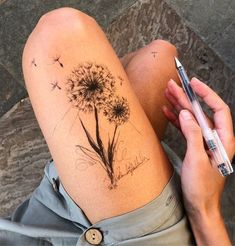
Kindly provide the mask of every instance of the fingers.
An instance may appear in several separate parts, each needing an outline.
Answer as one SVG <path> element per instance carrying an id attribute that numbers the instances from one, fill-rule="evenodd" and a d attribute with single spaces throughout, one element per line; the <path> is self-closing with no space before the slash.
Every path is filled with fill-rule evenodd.
<path id="1" fill-rule="evenodd" d="M 215 128 L 217 131 L 222 142 L 223 143 L 228 154 L 231 159 L 234 154 L 235 144 L 235 140 L 233 130 L 232 118 L 229 107 L 226 104 L 215 92 L 202 82 L 195 78 L 193 78 L 190 83 L 190 84 L 197 95 L 202 98 L 207 105 L 214 111 L 214 123 L 207 117 L 208 122 L 211 128 Z M 179 113 L 182 109 L 186 109 L 192 112 L 191 106 L 182 88 L 176 84 L 172 79 L 168 84 L 165 94 L 166 97 L 172 106 L 174 110 L 167 109 L 163 109 L 164 114 L 169 120 L 174 125 L 178 128 L 180 127 L 180 123 L 176 119 Z"/>
<path id="2" fill-rule="evenodd" d="M 162 109 L 164 114 L 169 121 L 177 128 L 180 130 L 180 125 L 178 117 L 178 115 L 177 115 L 170 110 L 167 106 L 164 105 Z"/>
<path id="3" fill-rule="evenodd" d="M 193 78 L 190 83 L 190 84 L 197 95 L 199 95 L 208 106 L 215 112 L 217 112 L 223 110 L 223 111 L 228 109 L 228 107 L 226 103 L 209 87 L 207 85 L 196 78 Z"/>
<path id="4" fill-rule="evenodd" d="M 197 79 L 193 78 L 190 83 L 193 89 L 204 101 L 214 112 L 214 121 L 216 130 L 217 130 L 222 141 L 227 142 L 233 139 L 234 137 L 232 121 L 232 117 L 228 105 L 211 89 L 205 84 Z"/>
<path id="5" fill-rule="evenodd" d="M 186 96 L 185 92 L 183 90 L 175 81 L 171 80 L 168 82 L 168 86 L 165 92 L 165 95 L 168 100 L 171 104 L 173 108 L 177 109 L 177 113 L 178 112 L 183 109 L 186 109 L 192 112 L 193 112 L 192 107 Z M 210 127 L 213 128 L 214 128 L 213 124 L 209 117 L 207 115 L 207 120 Z"/>
<path id="6" fill-rule="evenodd" d="M 191 105 L 188 100 L 182 88 L 176 84 L 176 82 L 172 80 L 171 79 L 168 83 L 168 87 L 167 87 L 172 98 L 173 96 L 175 100 L 173 101 L 174 100 L 170 101 L 174 104 L 176 103 L 182 107 L 180 108 L 189 109 L 187 110 L 192 111 L 192 109 Z M 171 97 L 170 99 L 172 99 Z"/>
<path id="7" fill-rule="evenodd" d="M 165 96 L 168 100 L 173 108 L 178 112 L 182 109 L 182 107 L 178 102 L 175 96 L 174 97 L 174 93 L 173 95 L 167 87 L 165 91 Z"/>
<path id="8" fill-rule="evenodd" d="M 192 154 L 192 158 L 195 153 L 196 153 L 199 155 L 206 155 L 206 150 L 205 152 L 202 134 L 201 130 L 199 126 L 191 112 L 187 110 L 182 110 L 179 115 L 179 120 L 182 132 L 187 142 L 187 152 Z"/>

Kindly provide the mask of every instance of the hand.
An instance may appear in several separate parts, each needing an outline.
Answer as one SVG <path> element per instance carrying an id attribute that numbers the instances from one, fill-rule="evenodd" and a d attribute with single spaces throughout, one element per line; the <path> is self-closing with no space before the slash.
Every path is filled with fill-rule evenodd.
<path id="1" fill-rule="evenodd" d="M 199 217 L 202 218 L 217 218 L 221 221 L 220 208 L 220 201 L 225 182 L 225 178 L 221 176 L 217 170 L 212 167 L 203 143 L 203 139 L 201 130 L 192 113 L 191 106 L 183 91 L 172 79 L 168 84 L 165 94 L 173 109 L 164 106 L 163 111 L 165 115 L 175 126 L 181 130 L 187 142 L 187 149 L 181 171 L 181 178 L 183 195 L 186 209 L 189 216 L 194 219 Z M 205 84 L 194 78 L 190 83 L 196 94 L 202 98 L 207 105 L 211 108 L 214 113 L 213 122 L 208 118 L 209 124 L 215 128 L 221 140 L 230 159 L 231 160 L 234 155 L 235 149 L 235 140 L 233 131 L 232 118 L 229 108 L 217 94 Z"/>

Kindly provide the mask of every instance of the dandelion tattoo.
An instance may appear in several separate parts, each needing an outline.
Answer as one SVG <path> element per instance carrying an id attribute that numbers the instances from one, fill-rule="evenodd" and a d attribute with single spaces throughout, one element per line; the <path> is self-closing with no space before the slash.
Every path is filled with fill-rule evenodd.
<path id="1" fill-rule="evenodd" d="M 119 128 L 129 120 L 130 112 L 129 104 L 126 98 L 118 96 L 116 93 L 115 79 L 108 69 L 108 68 L 102 65 L 87 62 L 78 66 L 77 68 L 73 70 L 71 76 L 67 79 L 66 88 L 66 92 L 69 99 L 73 106 L 78 109 L 79 112 L 93 114 L 95 122 L 95 132 L 93 137 L 90 130 L 86 126 L 81 116 L 79 118 L 82 127 L 89 143 L 90 149 L 80 145 L 75 146 L 84 154 L 86 158 L 80 159 L 80 167 L 84 169 L 84 163 L 82 164 L 81 160 L 85 161 L 93 165 L 96 163 L 100 164 L 106 172 L 111 184 L 109 188 L 115 188 L 117 185 L 117 181 L 124 175 L 115 175 L 115 159 L 117 151 L 120 132 Z M 113 125 L 113 132 L 108 135 L 108 141 L 106 144 L 102 138 L 100 128 L 100 115 L 103 115 L 110 124 Z M 139 162 L 135 165 L 132 164 L 131 169 L 133 170 L 139 166 Z M 140 163 L 148 161 L 148 158 L 142 158 Z M 126 174 L 131 173 L 130 169 Z"/>

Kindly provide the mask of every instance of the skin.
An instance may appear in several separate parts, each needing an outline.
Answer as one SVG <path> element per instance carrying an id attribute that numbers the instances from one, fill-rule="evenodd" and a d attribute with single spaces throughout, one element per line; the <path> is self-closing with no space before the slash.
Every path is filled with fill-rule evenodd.
<path id="1" fill-rule="evenodd" d="M 174 64 L 171 59 L 177 56 L 177 51 L 175 47 L 167 41 L 161 40 L 156 40 L 142 48 L 137 51 L 130 53 L 124 56 L 121 60 L 123 66 L 127 74 L 132 87 L 140 102 L 156 134 L 160 140 L 162 140 L 166 129 L 167 123 L 167 119 L 164 115 L 162 111 L 163 104 L 170 107 L 170 105 L 164 94 L 168 81 L 173 78 L 177 84 L 181 84 L 180 83 Z M 152 53 L 153 51 L 156 52 L 155 57 Z"/>

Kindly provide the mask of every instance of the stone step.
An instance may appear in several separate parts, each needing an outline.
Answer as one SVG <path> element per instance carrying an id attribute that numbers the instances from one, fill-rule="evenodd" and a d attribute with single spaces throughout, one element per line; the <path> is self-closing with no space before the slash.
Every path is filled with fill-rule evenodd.
<path id="1" fill-rule="evenodd" d="M 208 0 L 186 0 L 164 0 L 168 5 L 173 8 L 185 23 L 211 48 L 232 71 L 235 72 L 235 30 L 235 1 L 233 0 L 214 1 Z"/>

